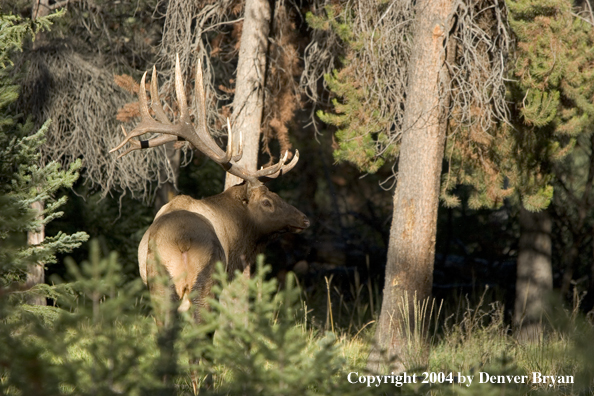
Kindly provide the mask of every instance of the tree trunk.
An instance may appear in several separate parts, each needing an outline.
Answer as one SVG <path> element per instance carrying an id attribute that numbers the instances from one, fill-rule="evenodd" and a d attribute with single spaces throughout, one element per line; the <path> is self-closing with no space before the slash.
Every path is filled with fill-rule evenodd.
<path id="1" fill-rule="evenodd" d="M 44 283 L 45 279 L 44 272 L 44 263 L 28 264 L 28 266 L 25 286 L 26 290 L 31 288 L 38 284 Z M 27 242 L 29 246 L 33 246 L 41 244 L 44 240 L 45 232 L 43 224 L 37 231 L 29 231 L 27 237 Z M 30 296 L 27 300 L 28 303 L 34 305 L 47 305 L 46 298 L 42 296 Z M 38 219 L 43 219 L 44 201 L 38 201 L 31 204 L 32 209 L 38 212 Z"/>
<path id="2" fill-rule="evenodd" d="M 239 163 L 247 169 L 253 171 L 257 170 L 264 90 L 265 82 L 266 55 L 268 50 L 268 37 L 270 28 L 271 12 L 268 0 L 246 0 L 244 17 L 238 61 L 235 94 L 233 104 L 232 127 L 236 137 L 235 141 L 239 141 L 240 131 L 243 137 L 243 155 Z M 225 187 L 226 189 L 243 181 L 242 179 L 227 173 Z"/>
<path id="3" fill-rule="evenodd" d="M 236 76 L 236 84 L 233 104 L 232 127 L 235 142 L 239 142 L 239 136 L 242 136 L 243 148 L 243 154 L 241 160 L 237 162 L 250 171 L 256 171 L 258 166 L 259 143 L 261 132 L 261 124 L 264 100 L 264 94 L 266 67 L 266 57 L 268 50 L 268 38 L 270 29 L 271 15 L 269 0 L 246 0 Z M 246 301 L 233 301 L 224 290 L 220 298 L 222 304 L 229 306 L 239 315 L 244 314 L 246 318 L 245 324 L 247 328 L 247 312 L 249 308 Z M 227 172 L 225 184 L 225 190 L 244 181 L 241 179 Z M 245 290 L 247 294 L 247 280 L 251 277 L 250 267 L 251 263 L 244 263 L 243 276 Z"/>
<path id="4" fill-rule="evenodd" d="M 426 330 L 426 317 L 414 326 L 414 305 L 431 297 L 440 180 L 447 122 L 445 115 L 450 99 L 443 99 L 441 93 L 449 78 L 444 64 L 446 53 L 444 45 L 450 26 L 449 16 L 451 12 L 453 0 L 422 0 L 417 2 L 413 44 L 409 69 L 409 76 L 398 171 L 398 183 L 394 195 L 393 221 L 391 226 L 382 306 L 375 336 L 375 344 L 368 360 L 368 368 L 375 372 L 384 372 L 383 364 L 389 366 L 387 371 L 402 372 L 413 357 L 407 355 L 407 331 L 418 332 L 422 339 Z M 421 359 L 426 358 L 429 352 L 425 350 Z"/>
<path id="5" fill-rule="evenodd" d="M 29 264 L 27 270 L 27 275 L 25 284 L 25 288 L 29 289 L 37 285 L 45 282 L 44 267 L 44 263 L 38 263 L 36 264 Z M 50 11 L 49 0 L 33 0 L 32 9 L 32 20 L 49 15 Z M 45 228 L 43 224 L 41 224 L 39 229 L 34 231 L 29 231 L 27 235 L 27 242 L 29 246 L 39 245 L 44 241 L 45 235 Z M 37 212 L 39 221 L 43 219 L 43 213 L 45 205 L 43 201 L 38 201 L 31 204 L 31 208 Z M 47 305 L 47 301 L 45 297 L 41 296 L 30 296 L 27 301 L 29 304 L 36 305 Z M 41 31 L 37 36 L 35 42 L 39 43 L 43 37 Z"/>
<path id="6" fill-rule="evenodd" d="M 33 0 L 32 9 L 32 20 L 49 15 L 51 11 L 50 5 L 50 1 L 48 0 Z"/>
<path id="7" fill-rule="evenodd" d="M 549 213 L 545 211 L 533 213 L 521 207 L 520 216 L 520 238 L 517 265 L 517 273 L 515 307 L 514 314 L 514 326 L 517 339 L 522 342 L 538 341 L 542 332 L 542 320 L 546 305 L 546 298 L 552 290 L 551 239 L 552 222 Z"/>
<path id="8" fill-rule="evenodd" d="M 155 214 L 176 195 L 176 190 L 174 184 L 171 182 L 165 182 L 158 190 L 156 194 L 154 206 Z M 173 142 L 167 144 L 165 147 L 167 156 L 172 168 L 175 173 L 174 180 L 178 178 L 181 159 L 181 155 L 180 150 L 174 149 Z M 166 171 L 165 169 L 160 169 L 160 178 L 165 179 L 167 178 Z"/>

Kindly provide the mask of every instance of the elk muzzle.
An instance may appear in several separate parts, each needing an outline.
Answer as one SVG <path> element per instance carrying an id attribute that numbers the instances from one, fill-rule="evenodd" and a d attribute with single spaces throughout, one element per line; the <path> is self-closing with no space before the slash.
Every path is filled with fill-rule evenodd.
<path id="1" fill-rule="evenodd" d="M 306 229 L 310 226 L 310 222 L 307 216 L 303 214 L 301 214 L 302 218 L 297 223 L 299 224 L 289 226 L 289 231 L 295 233 L 300 233 Z"/>

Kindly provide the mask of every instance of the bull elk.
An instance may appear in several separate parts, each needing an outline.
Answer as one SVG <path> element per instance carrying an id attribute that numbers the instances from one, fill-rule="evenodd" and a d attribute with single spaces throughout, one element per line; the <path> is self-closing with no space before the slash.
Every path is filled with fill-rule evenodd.
<path id="1" fill-rule="evenodd" d="M 237 151 L 234 150 L 234 137 L 228 120 L 228 141 L 226 151 L 222 150 L 208 132 L 202 71 L 199 61 L 196 68 L 195 91 L 197 107 L 195 125 L 191 123 L 178 59 L 176 59 L 175 74 L 175 87 L 179 110 L 179 121 L 173 124 L 165 114 L 158 95 L 156 71 L 154 67 L 150 89 L 151 104 L 156 120 L 150 114 L 145 86 L 146 72 L 142 78 L 138 94 L 140 106 L 141 121 L 129 134 L 122 128 L 125 138 L 112 152 L 119 150 L 126 145 L 130 145 L 118 158 L 136 150 L 153 147 L 177 140 L 186 140 L 194 147 L 222 166 L 226 171 L 243 179 L 243 183 L 232 187 L 220 194 L 199 200 L 181 194 L 160 209 L 141 241 L 138 252 L 139 268 L 142 279 L 148 285 L 151 297 L 157 307 L 170 298 L 180 302 L 178 311 L 188 310 L 191 305 L 204 306 L 212 284 L 212 273 L 217 261 L 224 262 L 229 274 L 250 264 L 271 238 L 283 232 L 301 232 L 309 226 L 309 220 L 304 214 L 284 201 L 264 185 L 265 181 L 275 178 L 291 170 L 297 163 L 299 156 L 298 150 L 291 161 L 287 163 L 288 151 L 275 165 L 252 172 L 237 164 L 242 155 L 243 142 L 240 134 Z M 169 286 L 155 280 L 164 266 L 170 280 Z M 161 134 L 146 141 L 132 139 L 149 132 Z M 158 323 L 162 324 L 163 312 L 156 312 Z M 197 308 L 194 320 L 199 321 Z"/>

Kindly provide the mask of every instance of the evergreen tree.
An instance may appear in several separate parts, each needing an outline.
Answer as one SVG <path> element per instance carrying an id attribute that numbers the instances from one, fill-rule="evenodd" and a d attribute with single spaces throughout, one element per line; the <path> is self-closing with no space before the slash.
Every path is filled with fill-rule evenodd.
<path id="1" fill-rule="evenodd" d="M 210 311 L 203 311 L 202 322 L 199 327 L 187 327 L 181 339 L 191 356 L 203 359 L 196 368 L 202 377 L 209 373 L 221 373 L 220 364 L 225 368 L 225 380 L 209 394 L 218 395 L 327 395 L 354 395 L 373 394 L 372 389 L 361 389 L 344 380 L 345 368 L 333 333 L 315 336 L 298 323 L 303 311 L 299 308 L 301 290 L 295 284 L 294 274 L 288 273 L 284 286 L 280 287 L 275 279 L 266 279 L 271 270 L 270 266 L 264 264 L 263 256 L 259 256 L 252 279 L 236 276 L 232 282 L 228 282 L 228 275 L 221 264 L 214 275 L 218 282 L 213 288 L 215 295 L 220 296 L 223 292 L 240 305 L 248 307 L 245 312 L 237 312 L 236 308 L 216 300 L 211 300 Z M 204 334 L 216 330 L 213 344 L 204 340 Z M 186 320 L 192 320 L 190 315 L 186 315 Z"/>
<path id="2" fill-rule="evenodd" d="M 530 191 L 521 198 L 523 207 L 531 211 L 538 211 L 547 206 L 552 198 L 554 182 L 561 181 L 556 185 L 563 188 L 554 195 L 569 193 L 563 183 L 560 162 L 572 151 L 577 140 L 587 141 L 592 132 L 592 123 L 594 119 L 594 74 L 591 67 L 594 62 L 594 30 L 590 24 L 574 14 L 571 1 L 510 1 L 508 5 L 510 12 L 510 25 L 518 41 L 514 72 L 517 82 L 511 85 L 512 96 L 517 104 L 512 138 L 516 141 L 511 163 L 515 162 L 515 169 L 508 176 L 512 181 L 522 183 L 519 192 Z M 520 339 L 533 340 L 540 337 L 543 311 L 546 306 L 545 295 L 552 290 L 551 235 L 551 220 L 547 212 L 531 214 L 522 210 L 520 220 L 523 231 L 520 242 L 514 323 Z M 571 247 L 565 258 L 569 277 L 578 246 Z M 581 228 L 585 221 L 583 214 L 578 216 L 574 226 Z M 567 291 L 569 282 L 566 276 L 561 289 Z M 577 210 L 583 212 L 584 205 L 577 200 L 572 203 L 582 208 Z"/>
<path id="3" fill-rule="evenodd" d="M 149 391 L 158 391 L 162 386 L 153 374 L 158 356 L 154 347 L 154 323 L 142 313 L 142 305 L 138 303 L 142 297 L 143 286 L 141 280 L 125 283 L 115 252 L 102 259 L 97 241 L 91 241 L 90 258 L 79 266 L 72 260 L 66 260 L 69 284 L 56 277 L 52 296 L 59 307 L 44 307 L 45 315 L 31 315 L 31 307 L 11 300 L 5 289 L 0 289 L 0 377 L 0 394 L 45 395 L 68 394 L 85 395 L 108 395 L 115 394 L 142 395 Z"/>
<path id="4" fill-rule="evenodd" d="M 44 166 L 40 165 L 40 147 L 44 142 L 44 137 L 49 121 L 39 130 L 33 133 L 33 125 L 30 120 L 14 114 L 10 105 L 17 99 L 19 88 L 10 72 L 12 53 L 22 48 L 22 43 L 28 35 L 32 35 L 41 29 L 47 29 L 51 23 L 51 18 L 44 18 L 32 23 L 16 16 L 0 14 L 1 38 L 2 46 L 0 54 L 0 202 L 3 208 L 0 218 L 0 280 L 4 288 L 14 282 L 22 282 L 27 271 L 27 267 L 40 262 L 51 264 L 56 262 L 55 253 L 70 251 L 87 239 L 87 234 L 80 232 L 69 235 L 60 232 L 56 235 L 49 237 L 41 244 L 32 246 L 25 246 L 25 235 L 27 231 L 35 230 L 63 214 L 57 209 L 65 203 L 65 197 L 56 198 L 56 192 L 63 187 L 70 187 L 78 177 L 77 171 L 80 167 L 80 161 L 74 162 L 67 170 L 61 170 L 59 163 L 51 162 Z M 30 207 L 31 203 L 41 200 L 48 202 L 41 219 Z M 48 287 L 41 285 L 28 293 L 40 292 Z"/>
<path id="5" fill-rule="evenodd" d="M 490 135 L 480 136 L 480 131 L 475 128 L 461 128 L 456 136 L 449 137 L 446 153 L 449 163 L 449 171 L 442 184 L 442 198 L 447 205 L 455 205 L 460 202 L 448 192 L 459 184 L 472 185 L 474 192 L 468 203 L 471 208 L 499 207 L 505 198 L 518 194 L 524 207 L 530 211 L 540 211 L 548 206 L 553 194 L 552 181 L 554 177 L 552 163 L 564 158 L 572 149 L 576 137 L 583 133 L 589 133 L 594 115 L 594 105 L 591 98 L 594 94 L 594 74 L 591 65 L 594 61 L 593 36 L 591 25 L 573 16 L 571 2 L 567 0 L 540 0 L 507 1 L 510 28 L 517 41 L 510 62 L 511 80 L 508 85 L 508 100 L 512 102 L 510 124 L 503 124 L 489 130 Z"/>
<path id="6" fill-rule="evenodd" d="M 192 392 L 189 379 L 191 374 L 204 378 L 208 374 L 214 374 L 214 386 L 199 394 L 224 395 L 252 394 L 269 395 L 372 395 L 376 389 L 353 385 L 345 380 L 345 371 L 360 368 L 346 367 L 333 335 L 317 336 L 296 322 L 302 314 L 299 305 L 301 291 L 296 287 L 292 275 L 288 275 L 286 286 L 280 288 L 276 280 L 266 280 L 270 270 L 260 257 L 254 277 L 250 280 L 237 275 L 231 284 L 222 265 L 216 270 L 220 284 L 214 289 L 219 296 L 224 288 L 234 298 L 250 306 L 248 310 L 239 314 L 233 309 L 217 301 L 211 301 L 211 310 L 203 312 L 201 324 L 197 327 L 190 312 L 177 318 L 180 332 L 176 332 L 167 354 L 157 347 L 158 335 L 154 320 L 147 316 L 140 301 L 148 296 L 140 279 L 125 283 L 115 252 L 102 258 L 97 240 L 90 242 L 90 258 L 79 265 L 72 260 L 66 260 L 68 284 L 55 277 L 55 297 L 59 305 L 44 317 L 31 315 L 28 306 L 14 303 L 0 288 L 0 394 L 53 395 L 63 393 L 81 395 L 144 395 L 149 394 L 186 395 Z M 207 335 L 216 330 L 214 342 Z M 164 373 L 169 377 L 167 383 L 161 381 Z"/>

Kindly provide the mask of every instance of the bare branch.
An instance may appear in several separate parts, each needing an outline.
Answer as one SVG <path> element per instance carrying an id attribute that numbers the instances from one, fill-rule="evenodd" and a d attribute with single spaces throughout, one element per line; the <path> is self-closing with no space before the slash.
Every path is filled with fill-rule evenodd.
<path id="1" fill-rule="evenodd" d="M 102 65 L 100 56 L 89 60 L 71 50 L 54 51 L 50 48 L 28 53 L 29 57 L 22 61 L 29 62 L 19 106 L 33 110 L 32 115 L 39 120 L 52 119 L 41 154 L 44 162 L 60 161 L 65 167 L 78 158 L 82 158 L 87 183 L 101 191 L 103 195 L 130 192 L 135 196 L 148 202 L 152 200 L 156 188 L 164 182 L 176 179 L 163 145 L 150 150 L 134 150 L 116 163 L 107 151 L 118 144 L 122 135 L 119 123 L 114 116 L 114 111 L 130 101 L 130 95 L 115 84 L 112 72 Z M 148 136 L 151 145 L 156 145 L 160 140 L 150 140 L 152 136 Z M 135 141 L 133 147 L 142 143 Z"/>
<path id="2" fill-rule="evenodd" d="M 51 5 L 49 5 L 49 9 L 52 11 L 63 7 L 69 4 L 69 3 L 73 3 L 78 1 L 80 0 L 61 0 L 63 1 L 59 1 Z"/>
<path id="3" fill-rule="evenodd" d="M 364 48 L 348 58 L 348 72 L 355 75 L 355 80 L 367 89 L 366 102 L 376 105 L 381 118 L 393 120 L 393 124 L 389 123 L 380 127 L 390 139 L 386 144 L 378 143 L 377 150 L 380 156 L 390 144 L 394 143 L 399 139 L 403 105 L 407 81 L 407 67 L 410 45 L 408 40 L 411 23 L 414 19 L 412 1 L 392 0 L 388 4 L 366 1 L 347 1 L 342 4 L 342 12 L 335 16 L 339 22 L 346 22 L 351 26 L 353 39 Z M 342 66 L 338 58 L 347 56 L 347 44 L 342 41 L 333 30 L 314 30 L 312 40 L 306 49 L 304 57 L 305 65 L 300 84 L 303 91 L 315 105 L 311 115 L 314 121 L 315 107 L 330 104 L 330 97 L 320 96 L 319 85 L 320 79 L 325 89 L 326 83 L 323 76 Z M 326 15 L 326 7 L 332 7 L 335 2 L 328 0 L 317 0 L 312 8 L 312 13 L 316 15 Z"/>

